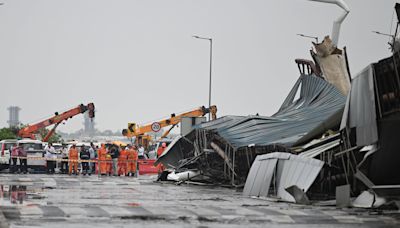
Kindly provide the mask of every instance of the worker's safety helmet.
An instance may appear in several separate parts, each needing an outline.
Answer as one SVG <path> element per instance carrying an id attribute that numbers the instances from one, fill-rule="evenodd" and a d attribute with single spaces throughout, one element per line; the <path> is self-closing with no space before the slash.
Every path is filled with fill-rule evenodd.
<path id="1" fill-rule="evenodd" d="M 166 143 L 164 141 L 162 144 L 162 147 L 166 147 Z"/>

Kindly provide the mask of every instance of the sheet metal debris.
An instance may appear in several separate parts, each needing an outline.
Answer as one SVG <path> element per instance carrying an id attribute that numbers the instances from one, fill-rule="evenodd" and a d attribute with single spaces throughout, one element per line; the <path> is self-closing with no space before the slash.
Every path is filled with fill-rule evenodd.
<path id="1" fill-rule="evenodd" d="M 275 152 L 273 153 L 257 156 L 251 168 L 244 188 L 243 195 L 247 196 L 268 197 L 270 193 L 282 200 L 290 202 L 296 202 L 296 198 L 285 189 L 292 189 L 294 185 L 298 189 L 306 193 L 319 173 L 324 163 L 321 161 L 316 159 L 308 158 L 286 153 Z M 274 190 L 270 192 L 271 182 L 274 189 Z"/>
<path id="2" fill-rule="evenodd" d="M 369 191 L 364 191 L 352 202 L 352 206 L 354 207 L 363 208 L 376 208 L 381 206 L 386 203 L 386 200 L 384 198 L 380 197 L 373 192 Z"/>

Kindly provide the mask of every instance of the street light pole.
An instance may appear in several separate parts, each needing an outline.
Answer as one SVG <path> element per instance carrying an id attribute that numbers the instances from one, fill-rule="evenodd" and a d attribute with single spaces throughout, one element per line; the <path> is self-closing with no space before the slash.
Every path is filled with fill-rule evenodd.
<path id="1" fill-rule="evenodd" d="M 211 97 L 212 79 L 212 45 L 212 38 L 208 38 L 197 36 L 193 36 L 194 38 L 199 39 L 208 40 L 210 43 L 210 53 L 209 74 L 209 103 L 208 108 L 212 107 L 211 106 Z M 211 114 L 209 111 L 208 116 L 209 122 L 211 119 Z"/>

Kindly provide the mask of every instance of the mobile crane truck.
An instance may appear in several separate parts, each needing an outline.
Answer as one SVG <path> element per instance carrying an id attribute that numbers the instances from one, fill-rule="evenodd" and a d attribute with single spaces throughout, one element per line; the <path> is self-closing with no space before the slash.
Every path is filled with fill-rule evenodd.
<path id="1" fill-rule="evenodd" d="M 148 148 L 149 144 L 152 139 L 150 135 L 145 134 L 151 132 L 157 132 L 163 128 L 168 126 L 172 126 L 160 137 L 165 138 L 175 126 L 181 122 L 182 117 L 199 117 L 211 113 L 212 120 L 216 119 L 217 108 L 214 104 L 208 108 L 203 106 L 187 112 L 182 113 L 177 115 L 174 113 L 168 118 L 149 124 L 141 126 L 137 126 L 136 123 L 128 123 L 128 128 L 122 130 L 122 135 L 131 138 L 135 137 L 135 145 L 141 145 L 146 148 Z M 156 173 L 158 172 L 157 168 L 153 165 L 156 159 L 138 159 L 139 169 L 139 173 L 143 174 L 146 173 Z"/>

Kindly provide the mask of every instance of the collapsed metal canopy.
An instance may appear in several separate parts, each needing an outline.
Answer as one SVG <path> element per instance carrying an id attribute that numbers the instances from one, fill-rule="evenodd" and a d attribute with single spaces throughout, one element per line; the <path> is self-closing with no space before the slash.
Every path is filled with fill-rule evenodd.
<path id="1" fill-rule="evenodd" d="M 340 118 L 330 123 L 331 126 L 320 125 L 332 116 L 342 111 L 345 103 L 345 97 L 339 92 L 337 88 L 326 81 L 314 75 L 301 75 L 282 105 L 278 112 L 271 117 L 259 116 L 249 116 L 245 117 L 231 116 L 224 117 L 211 122 L 200 124 L 198 128 L 215 131 L 231 145 L 236 148 L 252 145 L 262 146 L 272 144 L 283 144 L 290 147 L 300 140 L 311 131 L 315 131 L 317 134 L 321 134 L 329 128 L 336 127 L 340 122 Z M 319 132 L 316 128 L 320 128 Z"/>
<path id="2" fill-rule="evenodd" d="M 164 166 L 182 171 L 193 169 L 201 170 L 204 176 L 211 177 L 215 183 L 229 183 L 235 185 L 243 185 L 252 163 L 257 155 L 278 151 L 283 152 L 290 152 L 290 148 L 297 144 L 314 137 L 319 137 L 329 129 L 334 129 L 339 127 L 343 109 L 345 102 L 345 98 L 334 85 L 313 74 L 309 75 L 302 74 L 297 81 L 277 113 L 270 117 L 262 116 L 226 116 L 210 122 L 200 124 L 189 134 L 179 139 L 166 150 L 164 155 L 159 158 L 156 163 L 162 162 Z"/>

